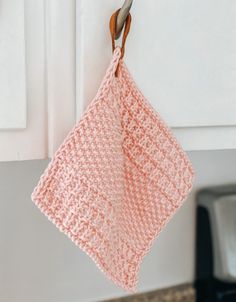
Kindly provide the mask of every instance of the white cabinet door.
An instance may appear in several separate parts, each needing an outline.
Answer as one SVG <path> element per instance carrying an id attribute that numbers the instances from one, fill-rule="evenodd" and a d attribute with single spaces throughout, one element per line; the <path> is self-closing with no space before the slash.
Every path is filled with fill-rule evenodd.
<path id="1" fill-rule="evenodd" d="M 15 0 L 9 1 L 3 0 L 1 3 L 0 32 L 0 107 L 0 129 L 26 128 L 26 90 L 25 75 L 26 71 L 25 60 L 25 35 L 24 28 L 25 24 L 24 19 L 24 0 Z"/>
<path id="2" fill-rule="evenodd" d="M 39 159 L 51 156 L 62 141 L 74 123 L 75 109 L 75 0 L 56 1 L 52 0 L 45 1 L 41 0 L 1 0 L 0 7 L 0 161 L 34 159 Z"/>
<path id="3" fill-rule="evenodd" d="M 236 79 L 236 1 L 227 1 L 201 0 L 197 2 L 193 0 L 186 1 L 164 0 L 157 1 L 153 0 L 140 1 L 134 0 L 131 13 L 133 17 L 130 34 L 127 40 L 125 59 L 130 71 L 142 92 L 161 115 L 168 125 L 172 127 L 175 134 L 186 150 L 215 149 L 236 148 L 236 87 L 235 83 Z M 110 16 L 124 1 L 96 0 L 77 0 L 77 104 L 78 117 L 93 97 L 96 91 L 111 57 L 111 43 L 108 25 Z"/>

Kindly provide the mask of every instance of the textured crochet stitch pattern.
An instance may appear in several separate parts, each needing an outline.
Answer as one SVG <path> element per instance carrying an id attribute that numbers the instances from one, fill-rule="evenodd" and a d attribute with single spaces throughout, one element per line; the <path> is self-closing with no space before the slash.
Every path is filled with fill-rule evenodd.
<path id="1" fill-rule="evenodd" d="M 81 119 L 69 133 L 66 138 L 53 157 L 32 194 L 32 199 L 42 212 L 65 234 L 94 260 L 97 265 L 114 283 L 131 292 L 136 292 L 139 271 L 142 260 L 151 247 L 155 239 L 186 198 L 192 187 L 194 172 L 188 157 L 174 137 L 169 128 L 144 97 L 135 84 L 125 64 L 121 58 L 121 48 L 116 47 L 112 60 L 96 96 L 90 104 Z M 115 73 L 118 67 L 118 74 Z"/>

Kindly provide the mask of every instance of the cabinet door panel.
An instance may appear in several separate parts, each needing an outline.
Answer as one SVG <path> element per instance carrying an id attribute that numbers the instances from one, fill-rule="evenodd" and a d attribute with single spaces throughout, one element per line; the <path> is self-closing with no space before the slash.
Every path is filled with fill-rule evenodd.
<path id="1" fill-rule="evenodd" d="M 127 46 L 127 63 L 132 71 L 141 89 L 171 127 L 186 127 L 236 125 L 235 113 L 236 109 L 236 87 L 235 83 L 236 79 L 236 1 L 224 1 L 204 0 L 196 1 L 192 0 L 186 1 L 162 0 L 158 1 L 152 0 L 146 0 L 145 5 L 140 1 L 135 1 L 133 8 L 133 26 L 130 39 Z"/>
<path id="2" fill-rule="evenodd" d="M 153 0 L 135 1 L 132 8 L 133 21 L 130 34 L 127 41 L 125 60 L 138 85 L 144 94 L 171 127 L 194 127 L 236 125 L 235 113 L 236 109 L 236 87 L 235 83 L 236 77 L 236 1 L 227 1 L 201 0 L 197 2 L 193 0 L 186 1 L 164 0 L 157 1 Z M 110 39 L 108 27 L 110 14 L 124 1 L 116 1 L 102 0 L 98 1 L 88 0 L 76 1 L 80 4 L 77 15 L 78 23 L 78 98 L 84 100 L 85 107 L 95 93 L 102 76 L 111 56 L 110 51 Z"/>
<path id="3" fill-rule="evenodd" d="M 5 119 L 8 123 L 4 123 L 4 129 L 0 129 L 0 161 L 40 159 L 52 156 L 55 151 L 58 147 L 74 124 L 75 104 L 75 0 L 52 0 L 44 1 L 40 0 L 10 1 L 7 2 L 18 3 L 15 8 L 11 7 L 14 11 L 18 7 L 19 3 L 24 4 L 24 21 L 25 27 L 24 38 L 25 52 L 26 70 L 24 71 L 26 79 L 27 103 L 27 124 L 19 123 L 21 113 L 26 112 L 26 104 L 23 99 L 17 99 L 11 111 L 8 102 L 0 104 L 0 110 Z M 16 114 L 12 118 L 11 126 L 7 117 L 7 112 Z M 3 0 L 0 4 L 0 24 L 3 12 L 1 9 L 1 4 L 8 0 Z M 17 88 L 11 83 L 9 83 L 9 90 L 13 90 Z M 11 31 L 18 33 L 18 28 Z M 1 94 L 2 85 L 0 86 L 0 98 Z M 12 21 L 14 26 L 18 24 Z"/>
<path id="4" fill-rule="evenodd" d="M 26 74 L 25 57 L 25 35 L 24 28 L 25 24 L 24 19 L 24 0 L 2 0 L 0 6 L 0 129 L 25 128 L 26 126 L 26 87 L 25 78 Z"/>

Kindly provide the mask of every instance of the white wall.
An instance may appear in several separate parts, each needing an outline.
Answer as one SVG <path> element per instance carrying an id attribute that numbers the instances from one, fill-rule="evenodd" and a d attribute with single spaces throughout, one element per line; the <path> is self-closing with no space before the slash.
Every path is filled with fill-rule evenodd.
<path id="1" fill-rule="evenodd" d="M 46 166 L 47 161 L 30 161 L 26 162 L 0 163 L 0 301 L 9 302 L 76 302 L 95 301 L 125 294 L 122 290 L 113 285 L 97 268 L 91 260 L 64 235 L 57 230 L 39 211 L 30 199 L 31 192 L 41 174 Z M 155 243 L 151 251 L 145 259 L 141 269 L 139 286 L 140 290 L 149 290 L 192 281 L 194 274 L 194 191 L 199 187 L 209 185 L 236 182 L 236 151 L 221 151 L 193 152 L 189 153 L 197 174 L 194 190 L 185 204 L 171 221 Z"/>

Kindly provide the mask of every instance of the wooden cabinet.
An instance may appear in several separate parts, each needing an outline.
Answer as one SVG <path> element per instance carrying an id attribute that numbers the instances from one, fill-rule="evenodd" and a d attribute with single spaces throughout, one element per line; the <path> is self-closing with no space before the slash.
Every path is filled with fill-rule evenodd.
<path id="1" fill-rule="evenodd" d="M 80 118 L 82 113 L 95 94 L 111 58 L 111 43 L 108 25 L 110 15 L 121 5 L 123 1 L 98 0 L 65 0 L 59 1 L 1 0 L 0 37 L 0 160 L 16 160 L 45 158 L 52 155 L 76 120 Z M 186 150 L 228 149 L 236 147 L 236 34 L 236 4 L 232 1 L 197 1 L 152 0 L 140 1 L 134 0 L 132 11 L 133 19 L 126 49 L 125 60 L 139 88 L 172 129 L 178 139 Z"/>

